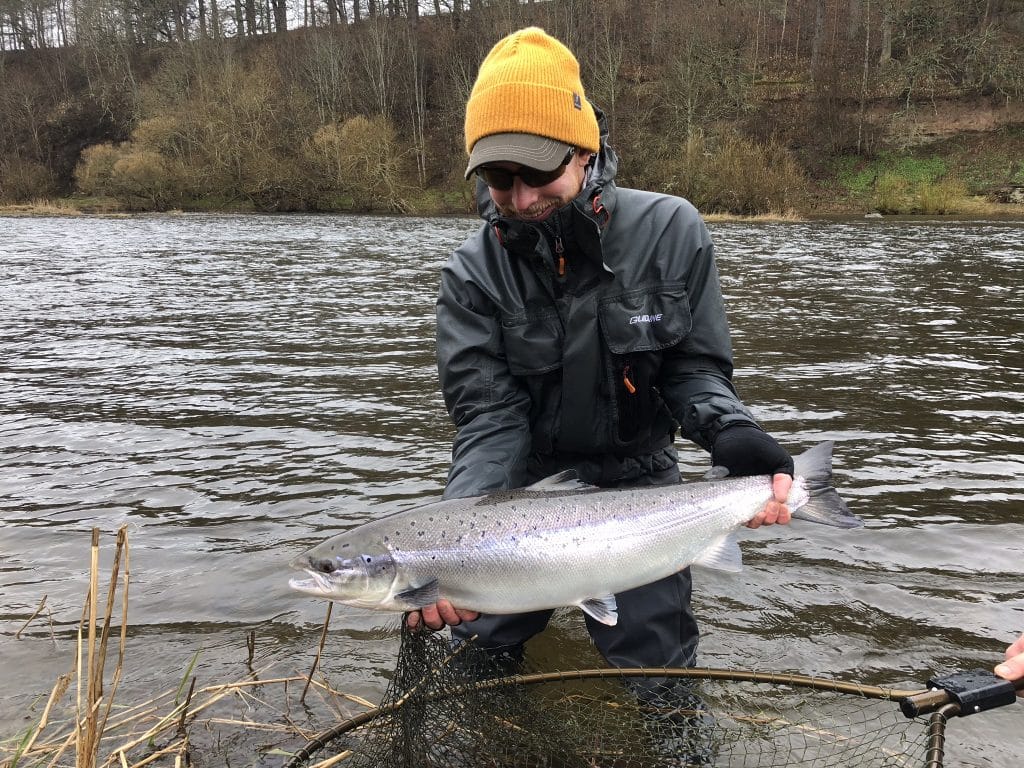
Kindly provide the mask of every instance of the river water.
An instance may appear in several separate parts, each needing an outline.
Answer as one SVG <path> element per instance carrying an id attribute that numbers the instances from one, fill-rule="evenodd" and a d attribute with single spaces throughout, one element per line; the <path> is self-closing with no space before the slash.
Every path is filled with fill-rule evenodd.
<path id="1" fill-rule="evenodd" d="M 477 225 L 472 219 L 163 215 L 126 218 L 0 218 L 0 660 L 0 738 L 28 727 L 58 674 L 69 667 L 88 582 L 90 529 L 103 530 L 102 567 L 109 569 L 115 531 L 127 524 L 131 549 L 130 635 L 123 696 L 173 688 L 194 656 L 200 681 L 226 681 L 247 655 L 246 635 L 255 631 L 255 657 L 306 672 L 317 644 L 325 605 L 287 589 L 289 558 L 331 533 L 436 495 L 443 486 L 452 432 L 436 387 L 432 336 L 436 276 L 447 252 Z M 1011 223 L 868 220 L 849 223 L 712 224 L 734 338 L 738 390 L 769 430 L 793 451 L 827 438 L 836 441 L 837 485 L 867 527 L 847 532 L 801 525 L 742 532 L 743 574 L 696 573 L 695 603 L 703 631 L 700 664 L 821 674 L 876 684 L 917 687 L 934 672 L 992 666 L 1024 623 L 1024 226 Z M 328 647 L 337 688 L 377 701 L 395 661 L 394 617 L 343 607 L 335 611 Z M 1017 766 L 1024 752 L 1023 712 L 1018 705 L 951 724 L 950 751 L 961 766 Z M 591 657 L 579 612 L 565 610 L 537 642 L 537 653 L 565 667 Z M 683 472 L 696 478 L 708 464 L 701 451 L 683 447 Z M 46 609 L 14 639 L 45 595 Z"/>

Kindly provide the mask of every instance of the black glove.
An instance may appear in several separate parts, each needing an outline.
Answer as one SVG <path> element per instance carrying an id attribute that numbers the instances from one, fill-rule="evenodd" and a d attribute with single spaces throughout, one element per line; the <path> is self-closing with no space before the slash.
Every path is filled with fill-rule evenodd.
<path id="1" fill-rule="evenodd" d="M 749 424 L 735 424 L 724 429 L 718 434 L 712 447 L 712 462 L 714 466 L 724 466 L 732 477 L 766 474 L 772 475 L 780 473 L 794 475 L 794 460 L 787 451 L 780 446 L 776 440 L 759 428 Z"/>

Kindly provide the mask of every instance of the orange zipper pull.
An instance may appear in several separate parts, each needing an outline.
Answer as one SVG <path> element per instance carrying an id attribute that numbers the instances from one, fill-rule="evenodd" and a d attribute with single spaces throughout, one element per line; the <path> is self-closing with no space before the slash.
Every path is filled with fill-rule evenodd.
<path id="1" fill-rule="evenodd" d="M 635 394 L 637 390 L 635 386 L 632 382 L 629 377 L 630 371 L 630 366 L 625 366 L 623 370 L 623 383 L 627 390 L 631 394 Z"/>

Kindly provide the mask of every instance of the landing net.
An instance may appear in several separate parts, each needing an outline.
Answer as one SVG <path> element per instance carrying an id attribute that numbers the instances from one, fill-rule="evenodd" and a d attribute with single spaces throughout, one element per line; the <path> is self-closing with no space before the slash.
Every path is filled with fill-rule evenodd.
<path id="1" fill-rule="evenodd" d="M 941 767 L 941 750 L 934 750 L 936 725 L 945 726 L 941 716 L 907 718 L 900 710 L 899 700 L 917 692 L 874 688 L 813 678 L 717 670 L 592 670 L 512 674 L 469 642 L 453 650 L 446 638 L 430 633 L 404 631 L 395 676 L 379 707 L 338 725 L 305 746 L 288 765 L 309 765 L 333 757 L 338 765 L 372 768 L 494 767 L 639 768 L 706 766 L 761 768 L 788 766 Z"/>

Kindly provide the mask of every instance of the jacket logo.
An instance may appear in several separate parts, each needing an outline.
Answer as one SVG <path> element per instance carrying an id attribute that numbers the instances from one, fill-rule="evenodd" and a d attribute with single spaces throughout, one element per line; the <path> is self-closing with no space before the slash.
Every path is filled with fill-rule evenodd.
<path id="1" fill-rule="evenodd" d="M 652 315 L 644 314 L 631 316 L 629 322 L 631 325 L 645 323 L 657 323 L 662 321 L 663 317 L 663 313 L 660 313 Z"/>

